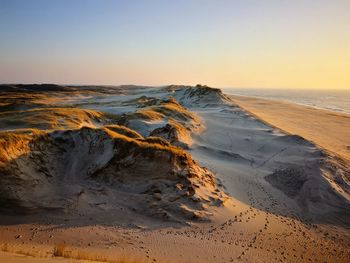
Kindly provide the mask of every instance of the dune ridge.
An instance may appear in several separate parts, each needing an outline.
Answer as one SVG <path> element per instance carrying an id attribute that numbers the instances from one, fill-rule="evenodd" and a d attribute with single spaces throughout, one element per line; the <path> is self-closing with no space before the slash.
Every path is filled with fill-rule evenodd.
<path id="1" fill-rule="evenodd" d="M 72 91 L 37 91 L 46 87 L 33 87 L 26 91 L 0 93 L 0 102 L 5 104 L 2 112 L 9 118 L 21 111 L 31 113 L 40 108 L 63 109 L 65 114 L 54 118 L 72 120 L 69 124 L 58 120 L 56 126 L 34 125 L 30 120 L 10 130 L 7 123 L 0 134 L 0 195 L 1 205 L 0 228 L 0 245 L 21 251 L 36 250 L 40 253 L 51 253 L 58 244 L 88 250 L 91 255 L 103 255 L 107 258 L 115 258 L 122 253 L 131 254 L 149 261 L 202 262 L 214 263 L 231 262 L 349 262 L 350 250 L 348 186 L 348 164 L 301 136 L 289 134 L 267 124 L 241 108 L 220 90 L 200 85 L 193 87 L 173 85 L 162 87 L 121 86 L 117 87 L 76 86 Z M 45 111 L 37 110 L 38 116 L 45 116 Z M 11 94 L 11 104 L 5 103 Z M 23 109 L 20 100 L 27 101 Z"/>
<path id="2" fill-rule="evenodd" d="M 41 132 L 32 135 L 24 134 L 0 133 L 0 145 L 1 201 L 2 207 L 13 208 L 17 206 L 16 212 L 40 209 L 65 209 L 69 211 L 72 206 L 83 206 L 79 210 L 91 213 L 89 205 L 102 198 L 107 211 L 116 207 L 112 202 L 118 199 L 118 195 L 123 195 L 123 200 L 129 196 L 129 209 L 139 213 L 156 215 L 165 219 L 172 219 L 181 221 L 181 217 L 190 218 L 204 218 L 206 214 L 205 207 L 211 205 L 220 205 L 225 199 L 225 195 L 217 188 L 214 177 L 209 171 L 198 166 L 189 155 L 180 149 L 158 139 L 146 138 L 134 138 L 125 136 L 131 132 L 121 134 L 113 127 L 108 126 L 98 129 L 85 127 L 75 130 L 56 131 L 51 133 Z M 90 188 L 102 188 L 98 191 L 104 194 L 103 198 L 95 196 L 97 194 Z M 153 172 L 154 165 L 158 167 L 157 172 Z M 113 194 L 108 194 L 109 189 L 113 189 Z M 75 154 L 79 154 L 79 159 L 74 158 Z M 127 206 L 120 201 L 119 205 Z"/>

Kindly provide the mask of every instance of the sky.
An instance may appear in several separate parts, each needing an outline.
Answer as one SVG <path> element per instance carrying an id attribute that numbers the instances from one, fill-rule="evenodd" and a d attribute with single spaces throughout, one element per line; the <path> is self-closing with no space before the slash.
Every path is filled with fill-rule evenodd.
<path id="1" fill-rule="evenodd" d="M 39 83 L 115 85 L 124 84 L 156 85 L 177 84 L 204 84 L 216 87 L 314 89 L 350 89 L 350 0 L 164 0 L 0 0 L 0 83 Z"/>

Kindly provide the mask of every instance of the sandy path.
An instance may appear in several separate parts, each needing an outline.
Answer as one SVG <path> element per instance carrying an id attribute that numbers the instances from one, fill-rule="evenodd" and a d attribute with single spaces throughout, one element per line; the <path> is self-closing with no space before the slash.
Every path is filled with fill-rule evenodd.
<path id="1" fill-rule="evenodd" d="M 350 116 L 343 114 L 325 110 L 317 109 L 281 101 L 271 100 L 240 96 L 230 96 L 235 103 L 270 124 L 292 134 L 297 134 L 311 141 L 325 149 L 340 156 L 350 162 Z"/>

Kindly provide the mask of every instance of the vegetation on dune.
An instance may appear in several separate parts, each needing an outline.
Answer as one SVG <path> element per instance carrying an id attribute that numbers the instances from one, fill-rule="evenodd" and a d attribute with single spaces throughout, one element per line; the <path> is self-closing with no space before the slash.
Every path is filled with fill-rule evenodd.
<path id="1" fill-rule="evenodd" d="M 113 124 L 111 125 L 105 125 L 104 127 L 112 131 L 126 136 L 132 138 L 138 139 L 142 139 L 143 138 L 140 134 L 133 130 L 127 127 L 121 125 Z"/>
<path id="2" fill-rule="evenodd" d="M 32 247 L 31 249 L 27 248 L 15 246 L 5 243 L 0 245 L 0 251 L 10 253 L 29 256 L 36 258 L 44 258 L 59 257 L 68 259 L 79 260 L 84 260 L 96 262 L 117 263 L 142 263 L 147 262 L 132 255 L 127 255 L 107 256 L 101 253 L 96 252 L 85 249 L 74 247 L 70 247 L 63 243 L 56 244 L 51 251 L 46 251 L 45 249 Z"/>
<path id="3" fill-rule="evenodd" d="M 159 104 L 159 99 L 152 97 L 145 96 L 141 96 L 141 97 L 127 101 L 122 104 L 127 105 L 137 105 L 137 106 L 142 108 L 145 107 Z"/>
<path id="4" fill-rule="evenodd" d="M 171 97 L 167 98 L 169 99 L 163 100 L 157 100 L 158 103 L 154 103 L 150 106 L 146 106 L 134 112 L 124 114 L 120 117 L 111 116 L 107 116 L 121 123 L 121 124 L 126 123 L 131 120 L 138 119 L 142 120 L 151 121 L 161 120 L 166 118 L 170 118 L 185 122 L 188 121 L 192 121 L 199 122 L 198 117 L 193 113 L 192 113 L 178 103 L 177 103 L 175 99 Z"/>
<path id="5" fill-rule="evenodd" d="M 125 143 L 129 144 L 129 147 L 133 145 L 139 147 L 137 148 L 145 153 L 152 153 L 156 151 L 164 151 L 169 153 L 175 157 L 189 158 L 189 155 L 185 151 L 178 147 L 172 145 L 163 139 L 158 137 L 139 138 L 135 138 L 129 137 L 127 135 L 116 132 L 118 131 L 113 131 L 107 128 L 103 128 L 104 131 L 115 140 L 120 143 Z M 85 127 L 81 129 L 91 129 L 86 127 Z M 128 148 L 127 146 L 126 144 L 126 148 Z"/>
<path id="6" fill-rule="evenodd" d="M 185 121 L 192 120 L 197 122 L 199 121 L 196 115 L 193 113 L 189 111 L 178 103 L 174 98 L 170 97 L 166 100 L 161 102 L 160 105 L 150 107 L 150 109 L 163 114 L 166 116 L 168 116 L 181 121 Z"/>
<path id="7" fill-rule="evenodd" d="M 104 114 L 100 112 L 92 110 L 75 108 L 39 108 L 35 109 L 31 109 L 23 111 L 18 111 L 4 112 L 0 113 L 0 125 L 11 129 L 26 128 L 35 128 L 44 130 L 65 129 L 79 128 L 83 126 L 94 126 L 94 122 L 100 122 L 105 119 Z"/>
<path id="8" fill-rule="evenodd" d="M 120 116 L 111 116 L 107 115 L 110 121 L 136 130 L 141 133 L 144 137 L 147 136 L 157 137 L 165 139 L 157 142 L 163 145 L 167 145 L 165 141 L 164 140 L 171 144 L 186 149 L 192 144 L 191 132 L 197 133 L 202 130 L 202 126 L 200 120 L 197 115 L 191 112 L 178 103 L 174 98 L 170 96 L 165 99 L 161 99 L 143 96 L 132 101 L 145 101 L 145 103 L 140 105 L 144 107 L 134 112 L 124 114 Z"/>
<path id="9" fill-rule="evenodd" d="M 134 112 L 126 113 L 121 115 L 117 115 L 106 113 L 105 116 L 109 121 L 111 123 L 120 125 L 128 127 L 129 123 L 134 120 L 147 121 L 159 121 L 165 118 L 166 117 L 162 114 L 147 108 L 143 108 Z"/>
<path id="10" fill-rule="evenodd" d="M 109 125 L 104 125 L 111 130 L 132 138 L 140 138 L 149 136 L 161 138 L 163 139 L 144 139 L 149 142 L 152 141 L 165 146 L 172 145 L 186 149 L 192 144 L 191 132 L 196 133 L 200 132 L 203 127 L 197 115 L 191 112 L 178 103 L 174 98 L 170 96 L 165 99 L 160 99 L 142 96 L 134 101 L 142 100 L 147 102 L 146 105 L 153 104 L 139 109 L 134 112 L 122 114 L 121 116 L 110 114 L 104 114 L 110 123 L 119 123 L 115 128 Z M 142 133 L 139 136 L 132 132 L 129 132 L 133 130 Z M 128 131 L 119 127 L 129 127 Z"/>
<path id="11" fill-rule="evenodd" d="M 23 153 L 28 152 L 30 148 L 29 143 L 33 138 L 40 135 L 45 133 L 36 129 L 26 129 L 24 130 L 17 130 L 13 132 L 0 132 L 0 166 L 6 162 L 14 158 Z"/>
<path id="12" fill-rule="evenodd" d="M 69 91 L 74 89 L 65 86 L 54 84 L 2 84 L 1 86 L 0 84 L 0 89 L 1 91 L 12 92 L 42 92 L 61 91 Z"/>
<path id="13" fill-rule="evenodd" d="M 164 88 L 164 90 L 168 92 L 172 92 L 176 98 L 177 101 L 183 105 L 195 106 L 194 105 L 201 107 L 205 106 L 206 107 L 210 105 L 220 103 L 224 103 L 230 100 L 220 89 L 208 87 L 209 86 L 197 84 L 195 87 L 191 86 L 171 85 Z"/>
<path id="14" fill-rule="evenodd" d="M 197 116 L 182 106 L 170 97 L 166 99 L 140 97 L 144 104 L 134 112 L 118 115 L 79 108 L 60 108 L 48 107 L 0 112 L 0 122 L 7 130 L 0 132 L 0 192 L 4 193 L 0 198 L 2 202 L 16 202 L 15 207 L 26 209 L 62 208 L 68 206 L 70 202 L 76 202 L 74 187 L 68 188 L 64 185 L 72 183 L 80 186 L 88 181 L 93 184 L 97 182 L 118 191 L 109 193 L 112 195 L 129 194 L 133 197 L 128 204 L 121 204 L 150 216 L 171 220 L 201 218 L 205 219 L 211 214 L 204 209 L 201 202 L 217 205 L 224 195 L 213 194 L 216 189 L 216 184 L 211 173 L 197 164 L 188 153 L 178 146 L 188 149 L 191 142 L 190 132 L 197 132 L 201 124 Z M 55 197 L 42 198 L 50 188 L 58 189 Z M 94 197 L 94 188 L 85 192 Z M 153 192 L 155 186 L 158 192 Z M 163 192 L 168 194 L 158 194 Z"/>
<path id="15" fill-rule="evenodd" d="M 169 146 L 170 148 L 171 144 L 168 141 L 160 137 L 152 136 L 148 136 L 150 137 L 145 138 L 143 141 L 147 143 L 152 143 L 159 144 L 163 146 Z"/>
<path id="16" fill-rule="evenodd" d="M 213 88 L 206 85 L 198 84 L 195 86 L 175 85 L 170 85 L 165 87 L 164 90 L 168 91 L 185 90 L 195 90 L 199 92 L 199 93 L 206 92 L 217 92 L 222 93 L 221 89 L 217 88 Z"/>
<path id="17" fill-rule="evenodd" d="M 165 116 L 162 114 L 155 111 L 150 108 L 143 108 L 145 109 L 141 109 L 129 115 L 130 117 L 130 119 L 142 119 L 152 121 L 156 120 L 160 120 L 164 118 Z"/>
<path id="18" fill-rule="evenodd" d="M 81 129 L 65 131 L 67 132 L 96 130 L 96 132 L 103 133 L 108 137 L 120 143 L 124 143 L 134 145 L 141 149 L 147 149 L 150 151 L 166 151 L 174 155 L 184 157 L 188 155 L 187 153 L 180 148 L 171 145 L 163 139 L 158 137 L 152 137 L 144 138 L 134 131 L 125 127 L 117 125 L 107 125 L 101 128 L 83 127 Z M 30 151 L 30 142 L 40 141 L 49 136 L 50 132 L 41 131 L 36 129 L 25 129 L 21 131 L 10 132 L 0 132 L 0 163 L 5 162 L 13 158 L 15 156 Z"/>
<path id="19" fill-rule="evenodd" d="M 160 137 L 166 140 L 172 144 L 186 149 L 191 145 L 192 141 L 191 137 L 188 130 L 183 126 L 174 120 L 170 119 L 167 124 L 163 127 L 158 128 L 152 131 L 150 135 L 153 136 Z"/>
<path id="20" fill-rule="evenodd" d="M 53 256 L 56 257 L 62 257 L 71 259 L 84 260 L 94 261 L 98 262 L 117 263 L 141 263 L 145 261 L 138 259 L 131 259 L 134 257 L 130 256 L 119 256 L 117 257 L 113 256 L 108 256 L 94 252 L 89 251 L 75 248 L 69 248 L 64 244 L 63 243 L 55 245 L 53 252 Z"/>
<path id="21" fill-rule="evenodd" d="M 48 93 L 36 92 L 31 93 L 11 92 L 0 92 L 0 112 L 13 111 L 25 110 L 29 109 L 49 107 L 54 108 L 56 103 L 64 103 L 64 101 L 67 97 L 71 98 L 73 94 L 69 94 L 60 92 L 59 93 L 53 92 Z"/>
<path id="22" fill-rule="evenodd" d="M 169 220 L 179 220 L 175 218 L 206 219 L 209 214 L 202 205 L 201 201 L 208 204 L 217 205 L 224 195 L 213 195 L 216 185 L 211 173 L 197 164 L 188 153 L 159 137 L 137 138 L 132 138 L 105 127 L 99 128 L 84 127 L 79 129 L 49 132 L 43 131 L 36 134 L 22 134 L 6 132 L 0 133 L 0 181 L 0 202 L 11 202 L 24 211 L 33 207 L 43 209 L 53 206 L 58 207 L 64 207 L 66 203 L 59 200 L 65 200 L 69 203 L 75 199 L 75 192 L 66 193 L 64 185 L 71 182 L 82 184 L 87 180 L 90 182 L 95 181 L 122 192 L 124 196 L 130 193 L 136 203 L 129 203 L 127 206 L 138 207 L 139 211 L 151 216 L 159 217 Z M 58 185 L 61 190 L 51 199 L 47 196 L 46 200 L 41 199 L 40 189 L 49 189 Z M 156 196 L 152 189 L 155 184 L 165 193 L 164 198 Z M 67 175 L 64 181 L 58 178 L 63 175 Z M 177 188 L 176 184 L 182 184 L 181 188 Z M 61 194 L 64 198 L 58 198 Z M 154 200 L 159 200 L 154 204 Z"/>

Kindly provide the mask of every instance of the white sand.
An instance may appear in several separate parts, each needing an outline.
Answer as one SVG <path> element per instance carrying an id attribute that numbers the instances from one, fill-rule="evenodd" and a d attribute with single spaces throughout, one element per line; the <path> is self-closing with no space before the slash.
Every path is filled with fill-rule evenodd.
<path id="1" fill-rule="evenodd" d="M 159 261 L 176 262 L 349 262 L 350 257 L 349 204 L 344 196 L 324 176 L 324 154 L 321 149 L 297 136 L 290 136 L 266 125 L 252 117 L 222 96 L 197 94 L 195 90 L 187 93 L 181 90 L 173 96 L 200 117 L 205 128 L 201 134 L 192 134 L 192 145 L 189 152 L 199 163 L 214 172 L 231 198 L 224 207 L 212 209 L 211 222 L 189 222 L 188 226 L 166 222 L 144 220 L 140 218 L 124 217 L 129 219 L 129 224 L 121 224 L 106 217 L 88 220 L 77 219 L 67 215 L 67 221 L 54 224 L 48 217 L 49 225 L 38 221 L 35 215 L 16 219 L 11 216 L 1 216 L 1 221 L 12 223 L 2 224 L 0 229 L 1 243 L 10 243 L 10 250 L 23 249 L 33 249 L 41 253 L 51 250 L 55 244 L 64 242 L 74 250 L 87 250 L 91 253 L 113 256 L 123 254 Z M 158 93 L 153 89 L 150 96 L 164 96 L 164 90 Z M 143 90 L 138 96 L 147 94 L 147 90 Z M 203 96 L 202 104 L 198 97 Z M 264 177 L 269 176 L 269 183 Z"/>
<path id="2" fill-rule="evenodd" d="M 348 115 L 331 111 L 303 106 L 282 101 L 271 100 L 240 96 L 230 96 L 234 101 L 249 112 L 255 115 L 271 125 L 275 126 L 291 134 L 297 134 L 311 141 L 330 152 L 339 156 L 350 162 L 350 115 Z"/>

